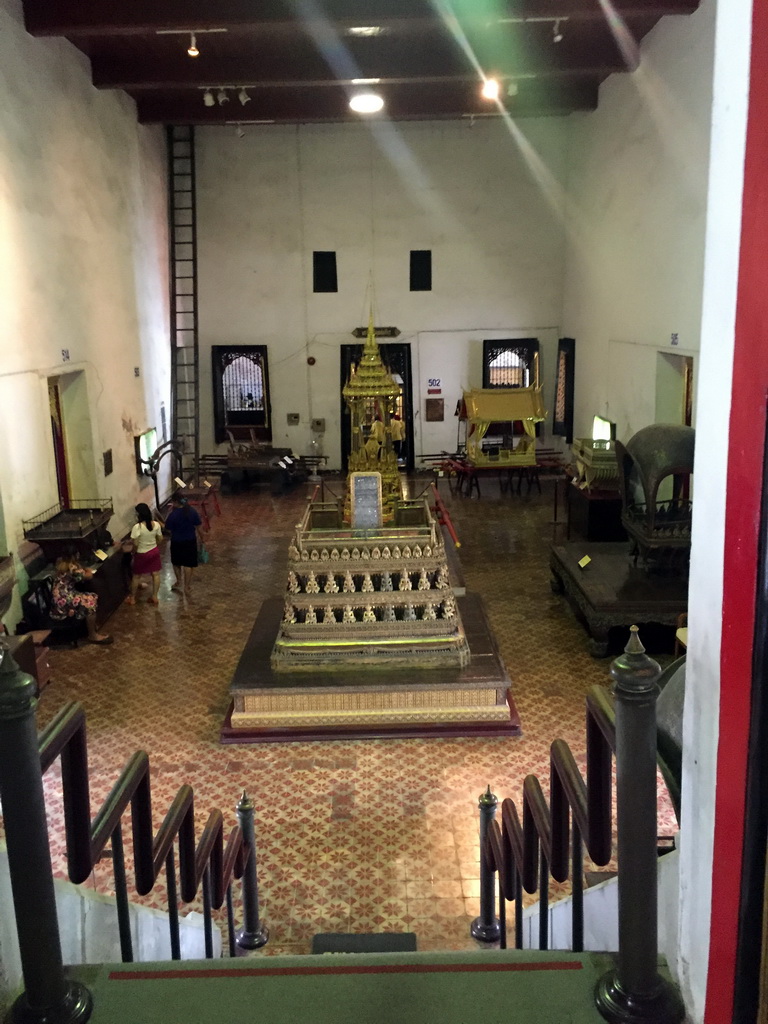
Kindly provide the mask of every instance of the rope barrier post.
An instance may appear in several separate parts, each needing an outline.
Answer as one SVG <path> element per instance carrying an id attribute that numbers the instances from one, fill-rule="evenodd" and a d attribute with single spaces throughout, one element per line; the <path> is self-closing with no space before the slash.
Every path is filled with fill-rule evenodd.
<path id="1" fill-rule="evenodd" d="M 255 846 L 254 804 L 244 790 L 236 809 L 237 814 L 246 847 L 250 852 L 245 864 L 242 882 L 242 890 L 244 914 L 244 924 L 237 936 L 237 945 L 243 949 L 258 949 L 265 945 L 270 937 L 268 927 L 260 920 L 259 905 L 256 844 Z"/>
<path id="2" fill-rule="evenodd" d="M 652 1021 L 656 1024 L 676 1024 L 684 1019 L 684 1008 L 678 992 L 658 971 L 658 947 L 656 727 L 656 703 L 661 666 L 645 654 L 636 626 L 632 626 L 625 652 L 611 665 L 611 674 L 615 680 L 616 708 L 616 728 L 619 942 L 618 966 L 599 980 L 595 995 L 596 1006 L 604 1018 L 612 1024 L 635 1024 Z"/>
<path id="3" fill-rule="evenodd" d="M 57 915 L 38 742 L 35 723 L 36 683 L 32 677 L 21 671 L 5 645 L 0 644 L 0 790 L 19 946 L 25 990 L 15 1002 L 8 1019 L 15 1024 L 77 1024 L 88 1020 L 92 1011 L 92 995 L 84 985 L 65 979 Z"/>
<path id="4" fill-rule="evenodd" d="M 480 814 L 480 915 L 472 922 L 470 930 L 471 936 L 478 941 L 489 943 L 499 941 L 501 932 L 499 923 L 495 911 L 495 892 L 494 873 L 489 866 L 485 854 L 485 845 L 490 823 L 494 820 L 498 803 L 497 797 L 492 793 L 489 785 L 487 789 L 477 800 Z"/>

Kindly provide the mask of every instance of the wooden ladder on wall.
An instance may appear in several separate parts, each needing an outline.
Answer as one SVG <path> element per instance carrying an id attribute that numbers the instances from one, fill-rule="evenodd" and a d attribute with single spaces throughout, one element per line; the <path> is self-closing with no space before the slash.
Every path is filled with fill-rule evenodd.
<path id="1" fill-rule="evenodd" d="M 169 178 L 171 359 L 172 379 L 172 434 L 182 453 L 183 476 L 197 485 L 200 449 L 198 317 L 196 199 L 194 126 L 169 126 L 167 133 Z"/>

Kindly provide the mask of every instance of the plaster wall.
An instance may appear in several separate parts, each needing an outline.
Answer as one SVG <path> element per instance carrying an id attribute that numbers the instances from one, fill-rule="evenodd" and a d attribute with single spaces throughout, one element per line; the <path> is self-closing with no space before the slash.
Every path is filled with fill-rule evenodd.
<path id="1" fill-rule="evenodd" d="M 639 69 L 630 75 L 612 75 L 601 87 L 598 111 L 570 118 L 571 139 L 568 182 L 568 252 L 562 320 L 565 334 L 576 338 L 575 435 L 589 436 L 593 415 L 601 414 L 617 422 L 617 436 L 625 440 L 639 429 L 655 421 L 657 352 L 665 351 L 694 356 L 694 375 L 698 373 L 702 292 L 715 7 L 715 0 L 703 0 L 699 11 L 687 17 L 664 17 L 643 42 Z"/>
<path id="2" fill-rule="evenodd" d="M 99 92 L 92 87 L 87 59 L 64 40 L 33 40 L 24 30 L 19 1 L 0 0 L 0 138 L 0 345 L 0 495 L 4 538 L 0 542 L 16 556 L 23 543 L 21 520 L 38 514 L 58 501 L 48 402 L 47 378 L 60 376 L 73 498 L 112 497 L 116 511 L 110 529 L 118 537 L 132 520 L 134 503 L 153 499 L 151 486 L 135 472 L 133 434 L 159 424 L 160 402 L 168 401 L 169 387 L 166 178 L 162 131 L 137 126 L 133 101 L 123 94 Z M 5 620 L 11 628 L 20 613 L 18 586 Z M 105 479 L 101 455 L 107 448 L 113 451 L 114 473 Z"/>
<path id="3" fill-rule="evenodd" d="M 703 304 L 699 377 L 699 409 L 694 474 L 696 482 L 689 601 L 689 637 L 683 743 L 682 837 L 680 872 L 680 920 L 678 972 L 692 1020 L 704 1020 L 709 954 L 713 870 L 738 872 L 738 856 L 714 866 L 713 843 L 717 771 L 723 595 L 723 573 L 729 432 L 744 171 L 745 140 L 749 86 L 752 0 L 719 0 L 716 12 L 716 35 Z"/>
<path id="4" fill-rule="evenodd" d="M 367 323 L 369 303 L 373 301 L 376 324 L 397 326 L 412 352 L 415 452 L 454 450 L 456 435 L 455 406 L 463 387 L 482 384 L 482 339 L 538 336 L 542 343 L 541 377 L 552 391 L 563 277 L 563 187 L 567 137 L 564 119 L 522 121 L 515 136 L 500 122 L 421 123 L 284 127 L 244 126 L 242 139 L 230 128 L 201 128 L 197 133 L 202 451 L 214 451 L 209 346 L 224 344 L 267 344 L 275 444 L 308 452 L 311 418 L 324 417 L 328 426 L 322 444 L 332 466 L 340 465 L 340 344 L 353 342 L 350 331 Z M 312 251 L 336 251 L 339 292 L 318 294 L 312 292 Z M 409 291 L 409 250 L 432 249 L 432 292 Z M 446 421 L 421 427 L 428 378 L 441 378 Z M 288 412 L 300 413 L 300 425 L 287 427 Z M 548 192 L 539 188 L 542 175 L 551 184 Z"/>

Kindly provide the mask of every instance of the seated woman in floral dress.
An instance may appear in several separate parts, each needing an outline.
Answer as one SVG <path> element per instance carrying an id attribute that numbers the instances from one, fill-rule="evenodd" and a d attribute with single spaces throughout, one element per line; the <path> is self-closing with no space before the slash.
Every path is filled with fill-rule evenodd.
<path id="1" fill-rule="evenodd" d="M 96 644 L 107 645 L 113 643 L 113 637 L 99 633 L 96 628 L 96 615 L 98 595 L 78 589 L 83 580 L 92 578 L 93 572 L 82 567 L 74 556 L 58 559 L 56 566 L 56 572 L 52 587 L 52 602 L 50 616 L 54 621 L 64 621 L 72 619 L 85 621 L 89 641 Z"/>

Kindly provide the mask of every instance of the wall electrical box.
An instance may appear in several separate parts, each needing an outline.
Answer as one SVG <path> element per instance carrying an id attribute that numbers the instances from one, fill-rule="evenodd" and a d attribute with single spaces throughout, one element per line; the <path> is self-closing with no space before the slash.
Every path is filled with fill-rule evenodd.
<path id="1" fill-rule="evenodd" d="M 324 418 L 313 418 L 311 422 L 311 427 L 312 431 L 317 433 L 321 433 L 325 432 L 326 426 L 326 422 Z"/>
<path id="2" fill-rule="evenodd" d="M 287 421 L 288 425 L 294 426 L 299 425 L 300 419 L 300 413 L 287 413 Z"/>

